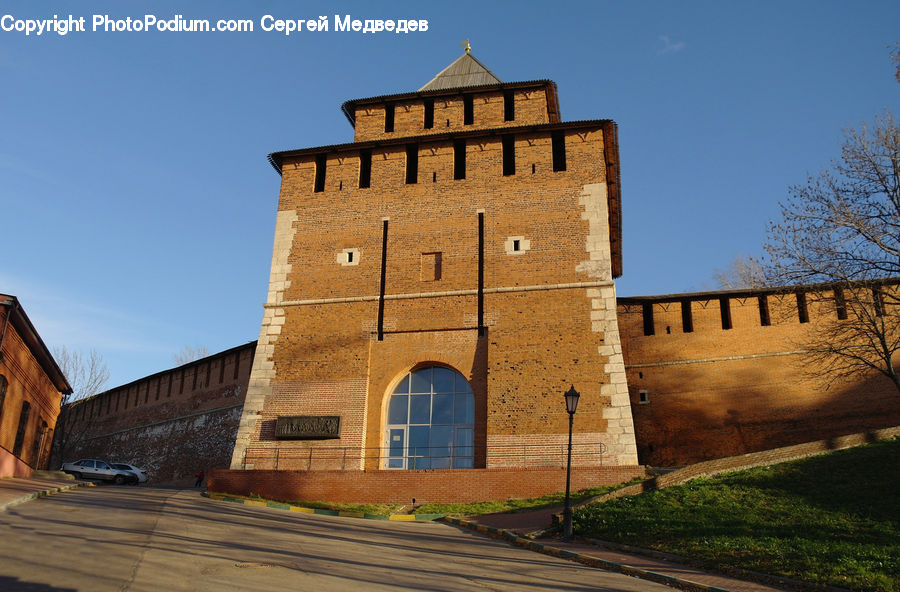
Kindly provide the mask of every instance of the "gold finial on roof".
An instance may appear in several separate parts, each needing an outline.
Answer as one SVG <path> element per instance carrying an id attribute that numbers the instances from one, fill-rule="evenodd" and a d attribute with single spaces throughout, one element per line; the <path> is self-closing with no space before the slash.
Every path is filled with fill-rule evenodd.
<path id="1" fill-rule="evenodd" d="M 460 43 L 460 46 L 463 46 L 465 49 L 465 53 L 470 53 L 471 49 L 471 47 L 468 39 L 467 39 Z"/>

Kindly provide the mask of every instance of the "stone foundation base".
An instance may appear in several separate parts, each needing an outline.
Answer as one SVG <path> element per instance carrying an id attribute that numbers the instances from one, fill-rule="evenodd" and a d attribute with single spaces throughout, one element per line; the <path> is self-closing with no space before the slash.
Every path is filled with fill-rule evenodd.
<path id="1" fill-rule="evenodd" d="M 395 503 L 404 504 L 432 502 L 450 502 L 465 503 L 536 497 L 565 490 L 566 472 L 564 468 L 554 468 L 437 470 L 429 471 L 384 470 L 370 471 L 283 471 L 261 470 L 213 470 L 208 478 L 207 489 L 211 492 L 244 495 L 257 495 L 266 499 L 288 501 L 324 501 L 348 503 Z M 572 467 L 572 490 L 619 484 L 645 475 L 644 466 Z"/>

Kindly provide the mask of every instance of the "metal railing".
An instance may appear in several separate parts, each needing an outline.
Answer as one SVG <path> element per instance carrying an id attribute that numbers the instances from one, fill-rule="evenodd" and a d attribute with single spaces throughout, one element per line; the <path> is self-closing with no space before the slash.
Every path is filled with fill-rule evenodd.
<path id="1" fill-rule="evenodd" d="M 450 450 L 446 447 L 405 449 L 401 455 L 393 455 L 389 447 L 370 448 L 321 446 L 287 446 L 275 445 L 248 447 L 243 453 L 242 468 L 266 470 L 359 470 L 376 466 L 380 469 L 410 469 L 433 470 L 474 468 L 522 468 L 553 467 L 566 468 L 567 444 L 508 444 L 484 447 L 460 447 Z M 582 442 L 573 444 L 572 461 L 573 466 L 596 466 L 604 464 L 606 445 L 600 442 Z"/>

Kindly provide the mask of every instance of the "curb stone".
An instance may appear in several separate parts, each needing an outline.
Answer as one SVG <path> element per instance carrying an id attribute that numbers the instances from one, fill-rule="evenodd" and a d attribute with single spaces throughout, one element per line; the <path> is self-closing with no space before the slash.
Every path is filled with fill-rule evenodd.
<path id="1" fill-rule="evenodd" d="M 560 558 L 572 560 L 583 564 L 666 585 L 676 588 L 693 592 L 731 592 L 726 589 L 699 583 L 635 567 L 606 560 L 586 554 L 558 548 L 548 544 L 538 543 L 530 539 L 520 536 L 513 531 L 487 526 L 470 521 L 451 517 L 443 517 L 442 521 L 458 526 L 476 531 L 491 537 L 505 540 L 513 544 L 530 550 Z"/>
<path id="2" fill-rule="evenodd" d="M 79 482 L 76 483 L 29 493 L 0 504 L 0 512 L 6 511 L 8 508 L 36 499 L 82 487 L 93 487 L 96 485 L 91 482 Z"/>
<path id="3" fill-rule="evenodd" d="M 712 573 L 720 573 L 726 576 L 770 586 L 777 586 L 790 588 L 796 590 L 820 592 L 853 592 L 848 589 L 822 584 L 811 583 L 780 576 L 745 569 L 730 567 L 712 566 L 699 560 L 670 553 L 628 545 L 620 543 L 589 538 L 582 539 L 593 545 L 632 554 L 639 555 L 689 566 L 703 570 L 708 570 Z"/>
<path id="4" fill-rule="evenodd" d="M 309 508 L 280 502 L 274 502 L 263 500 L 255 500 L 236 497 L 218 493 L 210 493 L 203 491 L 201 496 L 217 501 L 223 501 L 258 507 L 264 507 L 294 512 L 331 516 L 378 520 L 399 521 L 435 521 L 445 517 L 443 514 L 384 515 L 359 512 Z"/>

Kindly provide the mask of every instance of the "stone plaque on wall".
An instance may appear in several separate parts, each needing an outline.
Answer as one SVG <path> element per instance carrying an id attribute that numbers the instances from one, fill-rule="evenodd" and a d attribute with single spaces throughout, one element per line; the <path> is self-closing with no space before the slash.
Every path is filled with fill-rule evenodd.
<path id="1" fill-rule="evenodd" d="M 279 416 L 276 421 L 275 439 L 293 439 L 300 440 L 323 439 L 336 439 L 340 437 L 340 416 Z"/>

